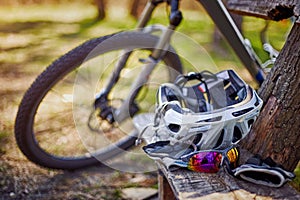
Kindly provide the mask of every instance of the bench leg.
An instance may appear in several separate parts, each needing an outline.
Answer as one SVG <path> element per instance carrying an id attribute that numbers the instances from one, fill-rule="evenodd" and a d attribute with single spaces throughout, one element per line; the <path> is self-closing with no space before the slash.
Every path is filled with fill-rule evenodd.
<path id="1" fill-rule="evenodd" d="M 168 182 L 168 181 L 162 172 L 159 169 L 158 174 L 158 184 L 159 196 L 159 200 L 174 200 L 172 199 L 176 200 L 176 199 L 172 190 Z"/>

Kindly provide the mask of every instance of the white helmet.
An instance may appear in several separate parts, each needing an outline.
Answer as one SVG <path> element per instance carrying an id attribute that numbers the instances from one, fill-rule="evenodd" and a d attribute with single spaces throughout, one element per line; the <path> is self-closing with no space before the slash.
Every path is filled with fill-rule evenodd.
<path id="1" fill-rule="evenodd" d="M 154 125 L 156 132 L 155 137 L 152 141 L 169 141 L 172 145 L 179 142 L 183 143 L 196 145 L 198 150 L 219 149 L 223 149 L 229 146 L 237 143 L 249 133 L 251 127 L 258 115 L 263 103 L 255 91 L 248 85 L 232 70 L 227 70 L 214 74 L 206 71 L 199 73 L 191 73 L 185 76 L 178 77 L 174 84 L 168 83 L 162 84 L 159 88 L 157 94 L 157 105 L 155 114 Z M 195 82 L 196 79 L 197 83 L 189 86 L 187 83 Z"/>

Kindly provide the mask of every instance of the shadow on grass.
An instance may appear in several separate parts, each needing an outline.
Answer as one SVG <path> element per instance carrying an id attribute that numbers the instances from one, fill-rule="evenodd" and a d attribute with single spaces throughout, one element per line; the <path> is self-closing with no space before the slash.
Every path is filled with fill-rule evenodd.
<path id="1" fill-rule="evenodd" d="M 0 72 L 3 75 L 10 73 L 17 73 L 20 67 L 22 71 L 29 69 L 25 66 L 40 66 L 43 68 L 51 63 L 55 59 L 66 52 L 69 46 L 72 48 L 72 44 L 76 45 L 79 41 L 83 41 L 90 38 L 87 33 L 89 29 L 94 27 L 100 22 L 95 19 L 84 19 L 80 21 L 69 23 L 57 21 L 46 20 L 42 20 L 22 22 L 15 22 L 9 23 L 0 21 L 0 49 L 3 53 L 0 59 L 0 63 L 1 67 Z M 57 50 L 65 48 L 65 51 L 61 50 L 61 52 Z"/>
<path id="2" fill-rule="evenodd" d="M 76 22 L 68 22 L 70 23 L 57 21 L 47 20 L 40 20 L 24 22 L 20 22 L 6 23 L 0 22 L 0 33 L 9 34 L 13 33 L 18 34 L 31 32 L 37 34 L 42 33 L 44 28 L 45 29 L 50 29 L 48 28 L 55 29 L 57 25 L 58 26 L 62 27 L 63 25 L 67 26 L 72 25 L 76 25 L 80 28 L 75 32 L 71 34 L 60 34 L 63 36 L 79 36 L 81 35 L 87 30 L 95 25 L 100 22 L 96 19 L 84 19 L 84 20 Z"/>

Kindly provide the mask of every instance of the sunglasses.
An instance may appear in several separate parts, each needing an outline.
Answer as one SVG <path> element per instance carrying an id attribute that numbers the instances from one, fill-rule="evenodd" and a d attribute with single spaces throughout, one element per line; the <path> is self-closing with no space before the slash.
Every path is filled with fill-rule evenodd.
<path id="1" fill-rule="evenodd" d="M 239 157 L 239 151 L 237 147 L 232 146 L 228 148 L 223 150 L 221 150 L 201 151 L 193 152 L 187 155 L 182 156 L 181 159 L 186 162 L 187 162 L 187 168 L 190 170 L 198 172 L 215 173 L 219 171 L 219 170 L 224 164 L 231 169 L 233 169 L 237 167 L 237 165 Z"/>

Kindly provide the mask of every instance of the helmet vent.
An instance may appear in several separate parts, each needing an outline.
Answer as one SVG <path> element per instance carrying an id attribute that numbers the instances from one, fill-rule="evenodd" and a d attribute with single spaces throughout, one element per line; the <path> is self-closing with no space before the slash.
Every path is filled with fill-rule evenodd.
<path id="1" fill-rule="evenodd" d="M 205 120 L 201 120 L 197 121 L 197 123 L 206 122 L 217 122 L 221 120 L 222 120 L 222 116 L 218 116 L 216 117 L 210 118 Z"/>
<path id="2" fill-rule="evenodd" d="M 215 146 L 213 147 L 215 148 L 219 147 L 222 143 L 223 142 L 224 134 L 224 130 L 223 128 L 219 138 L 218 139 L 218 140 Z"/>
<path id="3" fill-rule="evenodd" d="M 253 126 L 254 120 L 255 119 L 252 119 L 248 120 L 248 128 L 251 128 L 252 124 Z"/>
<path id="4" fill-rule="evenodd" d="M 172 124 L 172 123 L 168 125 L 168 127 L 171 131 L 176 133 L 180 130 L 181 126 L 177 124 Z"/>
<path id="5" fill-rule="evenodd" d="M 197 134 L 193 141 L 193 144 L 197 144 L 195 145 L 199 144 L 202 138 L 202 133 L 198 133 L 200 134 Z"/>
<path id="6" fill-rule="evenodd" d="M 236 117 L 240 116 L 249 112 L 255 108 L 251 107 L 249 108 L 248 108 L 238 111 L 232 113 L 233 116 Z"/>
<path id="7" fill-rule="evenodd" d="M 242 133 L 240 129 L 236 126 L 235 125 L 234 130 L 232 141 L 234 143 L 238 142 L 241 138 L 242 140 Z"/>
<path id="8" fill-rule="evenodd" d="M 254 105 L 257 106 L 260 104 L 259 100 L 256 95 L 256 101 Z"/>

